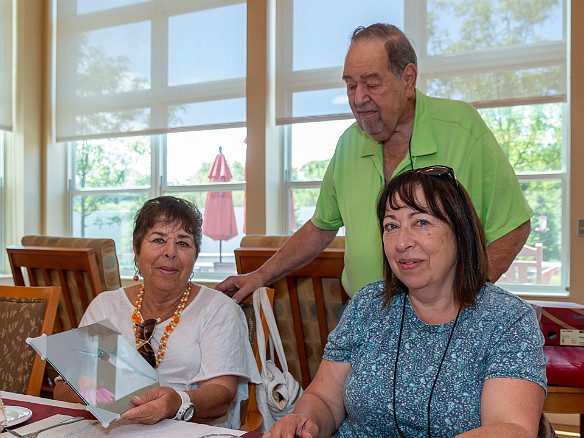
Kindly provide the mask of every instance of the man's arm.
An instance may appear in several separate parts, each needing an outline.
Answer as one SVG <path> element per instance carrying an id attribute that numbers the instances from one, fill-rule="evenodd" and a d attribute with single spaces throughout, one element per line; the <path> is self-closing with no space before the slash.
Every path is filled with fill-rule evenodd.
<path id="1" fill-rule="evenodd" d="M 257 270 L 248 274 L 229 277 L 215 287 L 216 289 L 232 296 L 237 303 L 241 302 L 257 288 L 271 284 L 288 274 L 307 264 L 319 255 L 332 241 L 336 235 L 337 230 L 324 230 L 317 227 L 309 220 L 287 240 L 278 251 Z"/>
<path id="2" fill-rule="evenodd" d="M 490 265 L 489 280 L 494 283 L 508 270 L 511 264 L 524 245 L 528 237 L 531 230 L 531 225 L 529 220 L 507 234 L 489 244 L 488 247 L 488 253 L 490 261 Z"/>

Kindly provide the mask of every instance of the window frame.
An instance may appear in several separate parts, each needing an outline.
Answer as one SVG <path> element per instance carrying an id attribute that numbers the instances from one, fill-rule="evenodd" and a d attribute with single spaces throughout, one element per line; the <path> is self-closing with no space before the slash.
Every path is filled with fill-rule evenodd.
<path id="1" fill-rule="evenodd" d="M 426 50 L 428 43 L 426 0 L 410 0 L 404 2 L 404 30 L 415 42 L 418 59 L 418 71 L 417 88 L 425 93 L 427 81 L 435 78 L 450 77 L 467 73 L 496 72 L 502 70 L 518 70 L 537 67 L 559 66 L 565 80 L 563 90 L 555 94 L 473 102 L 469 102 L 477 108 L 496 108 L 509 106 L 559 103 L 563 104 L 561 160 L 561 169 L 547 172 L 517 172 L 519 182 L 534 182 L 550 180 L 559 181 L 562 189 L 561 252 L 562 273 L 560 285 L 518 284 L 500 284 L 518 295 L 565 297 L 569 296 L 570 238 L 569 228 L 570 212 L 569 204 L 570 196 L 569 148 L 570 140 L 570 104 L 568 100 L 568 50 L 570 37 L 568 24 L 571 12 L 566 0 L 561 0 L 564 12 L 564 39 L 560 42 L 544 43 L 444 56 L 427 55 Z M 323 87 L 336 88 L 330 84 L 336 75 L 338 87 L 343 67 L 296 72 L 292 71 L 292 16 L 293 0 L 285 0 L 278 4 L 277 22 L 280 27 L 277 42 L 277 78 L 293 87 L 280 92 L 276 106 L 281 114 L 283 108 L 291 105 L 293 91 L 316 89 Z M 286 159 L 284 190 L 285 199 L 289 199 L 291 192 L 294 188 L 320 188 L 321 181 L 292 181 L 291 157 L 292 153 L 291 124 L 309 121 L 322 121 L 352 118 L 352 115 L 333 114 L 308 118 L 280 117 L 276 121 L 285 132 L 283 143 Z M 289 203 L 285 202 L 285 218 L 289 218 Z M 290 234 L 290 225 L 287 219 L 286 233 Z"/>
<path id="2" fill-rule="evenodd" d="M 246 181 L 218 183 L 171 185 L 167 183 L 166 161 L 167 151 L 167 134 L 150 135 L 151 172 L 150 186 L 142 188 L 131 188 L 83 189 L 77 188 L 74 183 L 75 179 L 75 142 L 67 142 L 68 158 L 67 172 L 68 176 L 68 190 L 67 203 L 69 235 L 72 235 L 73 221 L 73 207 L 75 197 L 91 194 L 92 195 L 144 195 L 149 199 L 171 193 L 181 193 L 242 191 L 246 191 Z M 198 281 L 222 281 L 227 274 L 234 274 L 235 272 L 206 271 L 196 277 Z"/>
<path id="3" fill-rule="evenodd" d="M 150 0 L 146 2 L 80 15 L 73 12 L 73 0 L 63 0 L 58 4 L 53 0 L 55 6 L 58 10 L 56 14 L 57 45 L 67 37 L 71 40 L 85 32 L 143 22 L 151 23 L 150 72 L 150 88 L 128 91 L 107 95 L 80 97 L 64 93 L 60 94 L 60 89 L 75 91 L 74 87 L 68 87 L 64 84 L 75 82 L 71 76 L 75 74 L 75 69 L 57 69 L 55 74 L 56 102 L 55 121 L 57 142 L 65 142 L 73 140 L 106 138 L 127 135 L 148 135 L 195 130 L 218 129 L 228 127 L 245 127 L 245 120 L 225 123 L 213 123 L 179 126 L 169 126 L 168 117 L 169 107 L 205 102 L 221 101 L 227 99 L 246 99 L 246 76 L 241 78 L 177 85 L 168 85 L 169 53 L 162 47 L 169 39 L 168 19 L 173 16 L 240 4 L 248 5 L 246 0 L 202 0 L 195 2 L 176 0 Z M 150 110 L 148 126 L 134 129 L 130 132 L 80 133 L 70 126 L 75 124 L 75 115 L 122 111 L 132 109 Z M 78 65 L 73 59 L 74 51 L 69 48 L 60 52 L 57 48 L 55 65 Z M 63 79 L 59 79 L 62 74 L 69 75 Z"/>

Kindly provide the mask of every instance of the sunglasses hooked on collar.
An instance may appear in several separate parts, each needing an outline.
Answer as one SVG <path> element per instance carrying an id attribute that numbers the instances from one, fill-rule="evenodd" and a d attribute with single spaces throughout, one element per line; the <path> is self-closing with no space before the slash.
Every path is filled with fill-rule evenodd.
<path id="1" fill-rule="evenodd" d="M 152 318 L 137 324 L 136 329 L 136 336 L 140 341 L 137 346 L 137 350 L 140 354 L 152 367 L 156 368 L 156 355 L 154 350 L 150 342 L 154 334 L 156 327 L 157 323 L 157 319 Z"/>

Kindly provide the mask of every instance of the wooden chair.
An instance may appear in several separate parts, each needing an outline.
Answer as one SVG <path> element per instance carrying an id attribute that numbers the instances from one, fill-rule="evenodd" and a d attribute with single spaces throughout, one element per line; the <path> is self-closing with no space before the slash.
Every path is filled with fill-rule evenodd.
<path id="1" fill-rule="evenodd" d="M 80 320 L 92 299 L 103 290 L 100 279 L 95 250 L 91 248 L 79 248 L 36 246 L 8 246 L 7 251 L 15 285 L 19 285 L 44 286 L 53 285 L 61 287 L 62 291 L 55 326 L 55 333 L 78 327 Z M 42 390 L 44 395 L 50 397 L 54 387 L 54 379 L 57 375 L 56 371 L 47 365 Z"/>
<path id="2" fill-rule="evenodd" d="M 536 243 L 534 247 L 525 244 L 519 253 L 508 269 L 501 278 L 500 283 L 527 284 L 548 284 L 553 276 L 560 269 L 559 266 L 544 266 L 543 261 L 543 243 Z"/>
<path id="3" fill-rule="evenodd" d="M 580 436 L 584 438 L 584 388 L 578 387 L 569 387 L 550 385 L 548 388 L 548 392 L 544 404 L 543 410 L 548 413 L 569 414 L 578 414 L 580 419 L 579 428 Z"/>
<path id="4" fill-rule="evenodd" d="M 43 246 L 55 248 L 92 248 L 95 252 L 96 258 L 102 289 L 102 291 L 109 290 L 116 290 L 122 286 L 119 269 L 118 259 L 114 240 L 110 238 L 98 238 L 70 237 L 39 235 L 24 235 L 21 240 L 22 246 Z"/>
<path id="5" fill-rule="evenodd" d="M 59 312 L 56 323 L 56 332 L 77 328 L 81 318 L 90 302 L 102 289 L 94 250 L 90 248 L 57 248 L 30 246 L 8 246 L 7 251 L 15 285 L 25 286 L 26 282 L 23 271 L 25 271 L 30 286 L 46 286 L 51 285 L 60 286 L 62 290 Z"/>
<path id="6" fill-rule="evenodd" d="M 344 239 L 336 238 L 332 246 L 328 247 L 313 261 L 270 286 L 275 289 L 274 310 L 291 373 L 306 388 L 314 376 L 319 366 L 329 333 L 338 322 L 341 307 L 349 300 L 340 282 L 344 264 Z M 277 251 L 280 245 L 288 236 L 284 236 L 274 240 L 276 247 L 260 247 L 246 246 L 255 243 L 265 244 L 265 240 L 252 239 L 248 236 L 242 240 L 241 247 L 234 250 L 237 270 L 240 274 L 252 272 L 258 268 Z M 268 236 L 270 240 L 274 236 Z"/>
<path id="7" fill-rule="evenodd" d="M 7 391 L 37 396 L 40 394 L 46 362 L 25 342 L 27 337 L 34 337 L 44 334 L 51 335 L 53 330 L 61 289 L 53 286 L 46 287 L 0 286 L 0 313 L 2 317 L 0 321 L 0 388 Z"/>
<path id="8" fill-rule="evenodd" d="M 256 431 L 261 427 L 263 420 L 261 415 L 258 410 L 256 394 L 256 385 L 249 383 L 249 398 L 243 404 L 242 408 L 241 421 L 242 425 L 239 430 L 250 431 Z M 256 323 L 253 305 L 253 295 L 251 295 L 240 305 L 246 317 L 248 323 L 249 337 L 259 371 L 261 372 L 261 364 L 256 336 Z M 272 307 L 274 303 L 274 297 L 275 291 L 268 287 L 267 294 Z M 265 333 L 269 333 L 266 321 L 263 314 L 261 321 Z"/>

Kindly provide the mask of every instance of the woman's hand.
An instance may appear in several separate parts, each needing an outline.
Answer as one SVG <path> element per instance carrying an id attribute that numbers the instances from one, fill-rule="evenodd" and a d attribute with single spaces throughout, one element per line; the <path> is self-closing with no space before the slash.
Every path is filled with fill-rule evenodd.
<path id="1" fill-rule="evenodd" d="M 130 409 L 121 415 L 121 419 L 135 423 L 150 424 L 154 424 L 166 418 L 173 418 L 178 410 L 182 402 L 180 395 L 174 389 L 166 387 L 153 388 L 138 396 L 132 398 L 135 407 Z"/>
<path id="2" fill-rule="evenodd" d="M 296 414 L 290 414 L 285 416 L 280 420 L 274 424 L 270 431 L 262 436 L 265 438 L 292 438 L 296 437 L 305 438 L 314 438 L 318 437 L 319 431 L 318 425 L 308 416 Z"/>
<path id="3" fill-rule="evenodd" d="M 208 380 L 199 382 L 197 390 L 187 391 L 196 409 L 192 421 L 199 423 L 207 423 L 227 414 L 230 405 L 236 396 L 238 377 L 233 375 L 218 376 Z M 153 388 L 138 396 L 133 397 L 132 401 L 136 407 L 129 409 L 120 418 L 134 423 L 153 424 L 166 418 L 174 418 L 182 403 L 180 395 L 173 389 L 168 387 Z"/>
<path id="4" fill-rule="evenodd" d="M 351 366 L 349 362 L 334 362 L 323 359 L 315 377 L 298 401 L 294 409 L 294 413 L 287 415 L 273 425 L 268 433 L 263 437 L 274 438 L 292 438 L 296 437 L 305 438 L 330 437 L 338 428 L 346 414 L 343 400 L 343 392 L 346 379 Z"/>

